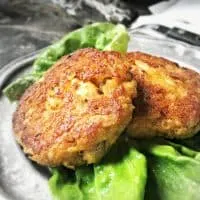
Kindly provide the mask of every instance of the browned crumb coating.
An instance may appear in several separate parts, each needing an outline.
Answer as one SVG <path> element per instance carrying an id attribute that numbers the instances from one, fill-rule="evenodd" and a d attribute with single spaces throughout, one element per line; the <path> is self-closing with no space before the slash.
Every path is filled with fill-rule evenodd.
<path id="1" fill-rule="evenodd" d="M 45 75 L 43 79 L 36 83 L 27 90 L 21 99 L 13 118 L 13 126 L 16 138 L 30 158 L 42 165 L 55 166 L 64 165 L 72 168 L 84 164 L 97 163 L 104 155 L 117 139 L 127 126 L 128 135 L 135 138 L 150 138 L 156 136 L 162 136 L 168 138 L 184 138 L 191 137 L 200 130 L 200 75 L 192 70 L 180 67 L 175 63 L 161 58 L 138 52 L 123 54 L 116 52 L 104 52 L 93 49 L 81 49 L 69 56 L 65 56 L 58 61 Z M 138 95 L 136 95 L 136 86 L 137 90 Z"/>
<path id="2" fill-rule="evenodd" d="M 127 129 L 129 135 L 136 138 L 147 138 L 157 136 L 161 136 L 169 138 L 184 138 L 191 137 L 200 130 L 200 74 L 189 69 L 179 67 L 177 64 L 168 60 L 139 52 L 134 53 L 128 53 L 128 59 L 132 66 L 132 72 L 134 80 L 136 80 L 138 87 L 138 96 L 134 101 L 134 105 L 136 108 L 134 111 L 133 118 Z"/>
<path id="3" fill-rule="evenodd" d="M 104 52 L 93 49 L 81 49 L 69 56 L 65 56 L 60 60 L 47 72 L 42 80 L 36 83 L 27 90 L 21 99 L 13 118 L 13 127 L 17 140 L 31 159 L 43 165 L 53 166 L 64 165 L 72 168 L 76 166 L 98 162 L 117 139 L 131 120 L 133 108 L 132 100 L 136 95 L 136 83 L 133 79 L 130 72 L 130 66 L 126 59 L 126 55 L 115 52 Z"/>

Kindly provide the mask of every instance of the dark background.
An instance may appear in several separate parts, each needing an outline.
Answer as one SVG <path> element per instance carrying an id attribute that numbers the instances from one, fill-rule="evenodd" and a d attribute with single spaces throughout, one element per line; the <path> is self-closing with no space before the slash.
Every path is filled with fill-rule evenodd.
<path id="1" fill-rule="evenodd" d="M 148 6 L 160 1 L 156 0 L 127 0 L 122 1 L 116 0 L 62 0 L 0 0 L 0 68 L 12 60 L 46 46 L 59 38 L 67 32 L 75 29 L 87 24 L 98 21 L 110 21 L 114 23 L 123 23 L 128 27 L 138 16 L 151 14 L 148 8 Z"/>

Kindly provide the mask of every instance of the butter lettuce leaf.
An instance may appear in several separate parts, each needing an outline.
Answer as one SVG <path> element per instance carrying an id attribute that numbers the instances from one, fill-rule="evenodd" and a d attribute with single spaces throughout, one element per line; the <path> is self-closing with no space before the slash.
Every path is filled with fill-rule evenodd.
<path id="1" fill-rule="evenodd" d="M 137 141 L 133 140 L 122 140 L 116 144 L 99 164 L 79 168 L 75 171 L 58 171 L 52 175 L 52 177 L 49 182 L 50 189 L 55 199 L 73 199 L 69 190 L 76 192 L 75 199 L 88 200 L 99 200 L 103 199 L 108 200 L 112 199 L 141 200 L 141 199 L 150 200 L 154 199 L 161 200 L 175 200 L 179 199 L 184 200 L 198 200 L 200 197 L 199 193 L 200 189 L 200 152 L 196 151 L 177 143 L 162 139 L 155 139 L 151 140 L 141 140 Z M 69 189 L 72 187 L 70 178 L 64 180 L 60 185 L 56 185 L 55 177 L 57 177 L 59 173 L 59 182 L 69 173 L 74 176 L 73 189 Z"/>
<path id="2" fill-rule="evenodd" d="M 100 50 L 113 50 L 122 52 L 126 52 L 128 44 L 129 38 L 126 28 L 121 24 L 116 25 L 109 23 L 96 23 L 89 25 L 85 26 L 82 28 L 69 33 L 60 40 L 54 44 L 46 48 L 43 53 L 40 54 L 36 60 L 33 65 L 33 69 L 31 73 L 23 77 L 18 79 L 6 87 L 3 91 L 10 101 L 18 100 L 27 88 L 36 81 L 40 79 L 47 70 L 60 58 L 65 55 L 69 54 L 78 49 L 82 48 L 91 47 L 96 48 Z"/>
<path id="3" fill-rule="evenodd" d="M 119 141 L 111 150 L 106 156 L 101 163 L 94 165 L 77 168 L 75 172 L 67 170 L 63 171 L 59 169 L 54 169 L 53 174 L 49 181 L 49 186 L 53 196 L 55 200 L 67 200 L 71 199 L 92 200 L 109 200 L 113 199 L 124 200 L 140 200 L 144 199 L 146 180 L 147 177 L 146 170 L 147 169 L 145 157 L 140 153 L 132 146 L 127 142 L 123 141 Z M 68 175 L 71 174 L 71 177 Z"/>
<path id="4" fill-rule="evenodd" d="M 164 140 L 153 140 L 151 141 L 144 141 L 140 143 L 141 150 L 146 156 L 148 164 L 148 178 L 145 199 L 148 200 L 156 199 L 157 200 L 175 200 L 179 199 L 184 200 L 200 200 L 200 193 L 199 195 L 200 188 L 200 152 L 195 151 L 184 146 L 179 144 Z"/>
<path id="5" fill-rule="evenodd" d="M 187 147 L 197 151 L 200 152 L 200 132 L 191 138 L 180 140 L 174 140 L 174 144 L 175 143 L 181 144 Z"/>
<path id="6" fill-rule="evenodd" d="M 59 168 L 52 168 L 51 171 L 53 175 L 50 179 L 49 182 L 49 186 L 50 186 L 53 197 L 56 200 L 63 200 L 61 199 L 70 200 L 81 200 L 82 198 L 82 193 L 79 187 L 79 183 L 76 180 L 76 178 L 74 172 L 71 170 Z"/>
<path id="7" fill-rule="evenodd" d="M 19 78 L 15 81 L 7 86 L 3 91 L 4 95 L 6 95 L 9 100 L 12 101 L 18 100 L 28 87 L 31 85 L 40 78 L 40 77 L 32 75 L 33 74 L 28 74 L 30 75 L 27 75 L 23 77 Z"/>

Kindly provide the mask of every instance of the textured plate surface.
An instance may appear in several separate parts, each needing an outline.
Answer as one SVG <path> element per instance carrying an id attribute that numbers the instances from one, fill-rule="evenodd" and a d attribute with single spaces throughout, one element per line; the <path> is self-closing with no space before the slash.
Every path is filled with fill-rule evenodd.
<path id="1" fill-rule="evenodd" d="M 20 148 L 16 143 L 12 133 L 12 126 L 11 122 L 13 113 L 16 107 L 16 103 L 11 103 L 0 93 L 0 132 L 1 136 L 0 143 L 0 200 L 47 200 L 51 199 L 48 189 L 47 181 L 50 174 L 47 168 L 39 166 L 32 162 L 25 156 Z M 137 50 L 165 57 L 175 61 L 185 66 L 187 66 L 197 71 L 200 71 L 200 66 L 198 66 L 200 62 L 200 53 L 199 49 L 196 49 L 191 46 L 171 41 L 154 39 L 150 37 L 134 34 L 129 44 L 129 50 Z M 39 52 L 36 52 L 12 62 L 0 70 L 0 89 L 12 80 L 13 80 L 30 70 L 33 61 Z"/>

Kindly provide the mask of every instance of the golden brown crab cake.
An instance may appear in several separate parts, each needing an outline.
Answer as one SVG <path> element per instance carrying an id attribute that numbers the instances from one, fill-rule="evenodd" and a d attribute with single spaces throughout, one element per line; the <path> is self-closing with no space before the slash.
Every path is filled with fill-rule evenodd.
<path id="1" fill-rule="evenodd" d="M 72 168 L 76 166 L 98 162 L 117 139 L 131 120 L 133 111 L 132 98 L 136 96 L 136 83 L 133 79 L 129 71 L 129 64 L 126 59 L 126 55 L 118 52 L 104 52 L 93 49 L 82 49 L 69 56 L 63 57 L 47 72 L 42 80 L 36 83 L 27 90 L 21 99 L 13 118 L 13 124 L 14 130 L 17 140 L 31 159 L 42 165 L 55 166 L 62 165 Z"/>
<path id="2" fill-rule="evenodd" d="M 157 136 L 163 136 L 167 138 L 184 138 L 191 137 L 200 130 L 200 75 L 192 70 L 180 67 L 175 63 L 165 59 L 138 52 L 133 53 L 128 53 L 128 59 L 132 66 L 132 74 L 138 85 L 138 96 L 134 101 L 135 108 L 133 118 L 127 129 L 129 135 L 136 138 L 145 138 Z"/>

